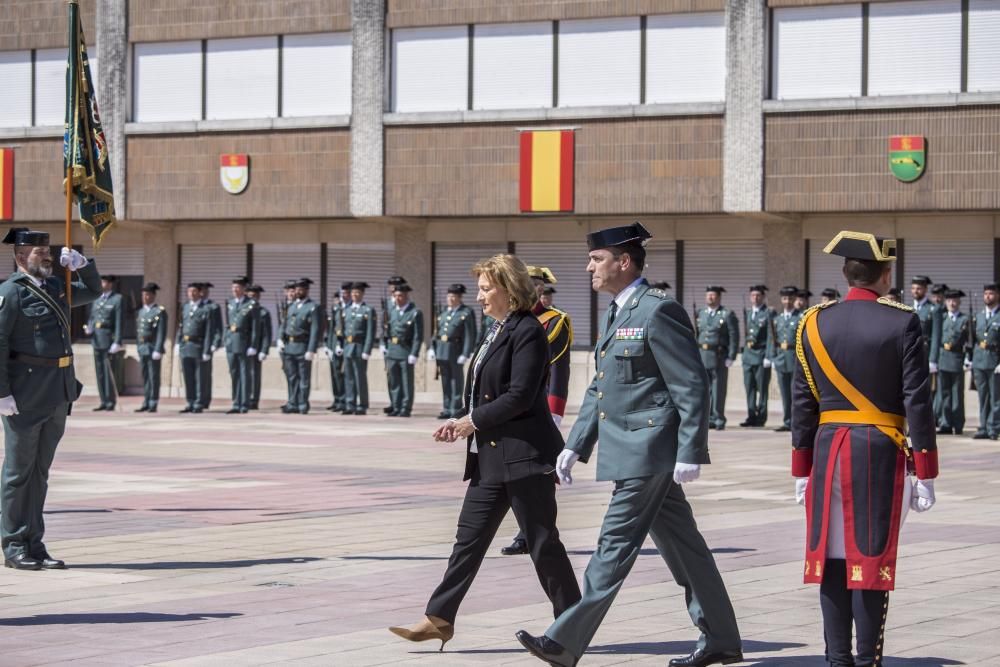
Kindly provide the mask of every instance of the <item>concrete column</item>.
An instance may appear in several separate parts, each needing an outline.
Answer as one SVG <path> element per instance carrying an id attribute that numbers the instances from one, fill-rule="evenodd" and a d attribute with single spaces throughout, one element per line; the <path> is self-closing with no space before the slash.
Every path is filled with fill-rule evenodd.
<path id="1" fill-rule="evenodd" d="M 770 305 L 775 308 L 779 308 L 778 291 L 784 285 L 804 286 L 805 280 L 805 246 L 802 233 L 802 222 L 766 222 L 763 226 L 763 231 L 765 246 L 765 281 L 771 291 Z"/>
<path id="2" fill-rule="evenodd" d="M 385 0 L 352 0 L 352 99 L 349 196 L 351 214 L 357 217 L 374 217 L 383 215 L 384 154 L 383 115 L 383 102 L 385 87 Z"/>
<path id="3" fill-rule="evenodd" d="M 726 0 L 726 32 L 727 66 L 723 169 L 724 211 L 732 213 L 750 213 L 763 211 L 763 166 L 764 148 L 762 104 L 765 89 L 767 66 L 767 17 L 766 0 Z"/>
<path id="4" fill-rule="evenodd" d="M 100 70 L 97 94 L 102 125 L 108 144 L 117 218 L 121 220 L 126 218 L 126 150 L 125 125 L 128 119 L 128 73 L 129 69 L 128 28 L 128 2 L 124 0 L 98 0 L 96 10 L 97 50 L 98 66 Z"/>
<path id="5" fill-rule="evenodd" d="M 398 275 L 404 276 L 413 288 L 411 297 L 424 316 L 424 347 L 421 355 L 423 360 L 432 333 L 434 312 L 433 295 L 433 287 L 431 281 L 431 244 L 426 238 L 426 226 L 413 224 L 396 228 L 395 248 L 395 262 Z M 418 370 L 415 374 L 415 392 L 423 392 L 428 390 L 427 365 L 422 360 L 417 366 Z M 433 364 L 429 368 L 433 379 Z"/>

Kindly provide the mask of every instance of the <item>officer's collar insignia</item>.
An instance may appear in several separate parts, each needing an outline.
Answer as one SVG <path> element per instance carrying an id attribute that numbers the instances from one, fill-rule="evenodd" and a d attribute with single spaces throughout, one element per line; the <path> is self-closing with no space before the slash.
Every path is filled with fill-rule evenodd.
<path id="1" fill-rule="evenodd" d="M 618 340 L 640 340 L 644 339 L 644 328 L 620 328 L 616 330 L 615 339 Z"/>

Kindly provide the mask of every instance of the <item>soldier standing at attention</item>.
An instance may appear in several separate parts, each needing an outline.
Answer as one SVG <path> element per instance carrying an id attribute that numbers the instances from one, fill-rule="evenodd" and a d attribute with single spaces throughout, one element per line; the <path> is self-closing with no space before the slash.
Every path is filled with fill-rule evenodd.
<path id="1" fill-rule="evenodd" d="M 157 412 L 161 378 L 161 365 L 167 336 L 168 320 L 166 309 L 155 302 L 159 286 L 151 281 L 141 289 L 142 306 L 136 314 L 136 333 L 137 351 L 140 362 L 144 388 L 144 399 L 142 405 L 134 412 Z"/>
<path id="2" fill-rule="evenodd" d="M 87 334 L 92 335 L 96 379 L 101 403 L 93 411 L 114 411 L 119 388 L 115 386 L 115 375 L 112 363 L 123 349 L 121 345 L 123 329 L 123 304 L 121 295 L 113 292 L 117 277 L 112 275 L 101 275 L 101 296 L 91 305 L 90 316 L 84 329 Z"/>
<path id="3" fill-rule="evenodd" d="M 947 314 L 947 309 L 945 305 L 944 293 L 950 289 L 945 283 L 934 284 L 929 291 L 929 299 L 934 310 L 939 326 L 943 325 L 944 318 Z M 938 425 L 940 426 L 943 419 L 943 412 L 942 393 L 938 390 L 939 378 L 935 374 L 934 386 L 932 387 L 933 395 L 934 409 Z M 940 350 L 936 359 L 940 362 Z"/>
<path id="4" fill-rule="evenodd" d="M 775 432 L 786 432 L 791 430 L 792 381 L 795 369 L 795 345 L 797 328 L 803 313 L 795 308 L 794 303 L 799 290 L 793 286 L 785 286 L 779 291 L 782 307 L 782 311 L 773 317 L 774 341 L 772 363 L 776 373 L 781 396 L 783 412 L 783 423 Z"/>
<path id="5" fill-rule="evenodd" d="M 209 282 L 201 282 L 202 298 L 205 305 L 209 310 L 212 321 L 212 337 L 210 343 L 210 359 L 202 362 L 201 371 L 205 375 L 203 401 L 203 409 L 208 410 L 212 397 L 213 373 L 213 355 L 223 344 L 223 334 L 224 328 L 222 310 L 218 304 L 209 298 L 210 290 L 214 285 Z"/>
<path id="6" fill-rule="evenodd" d="M 227 328 L 223 338 L 230 372 L 232 392 L 232 407 L 226 414 L 244 414 L 248 412 L 252 396 L 252 380 L 250 368 L 250 359 L 255 358 L 258 352 L 260 327 L 260 306 L 255 300 L 247 296 L 246 290 L 250 282 L 246 276 L 239 276 L 232 281 L 232 299 L 227 302 Z"/>
<path id="7" fill-rule="evenodd" d="M 723 430 L 726 424 L 725 407 L 727 392 L 728 372 L 734 361 L 739 347 L 739 327 L 737 315 L 721 304 L 721 294 L 725 292 L 725 287 L 712 285 L 707 287 L 705 295 L 706 307 L 699 312 L 697 320 L 697 341 L 699 345 L 701 358 L 708 375 L 710 387 L 710 404 L 709 429 Z"/>
<path id="8" fill-rule="evenodd" d="M 438 414 L 438 419 L 445 419 L 461 415 L 464 383 L 464 372 L 463 367 L 475 349 L 477 336 L 474 313 L 462 303 L 462 296 L 466 291 L 465 285 L 456 283 L 449 286 L 447 296 L 447 307 L 438 316 L 436 326 L 436 337 L 428 353 L 428 358 L 437 363 L 442 383 L 443 399 L 443 410 Z M 486 322 L 484 317 L 484 331 Z"/>
<path id="9" fill-rule="evenodd" d="M 803 313 L 809 306 L 809 300 L 813 295 L 810 291 L 803 289 L 804 290 L 799 290 L 795 296 L 794 303 L 794 308 Z"/>
<path id="10" fill-rule="evenodd" d="M 964 379 L 966 364 L 971 365 L 967 360 L 967 355 L 971 354 L 970 339 L 970 318 L 961 309 L 961 300 L 965 295 L 963 291 L 950 289 L 945 292 L 944 304 L 946 311 L 941 321 L 941 348 L 939 352 L 938 392 L 941 407 L 938 419 L 938 434 L 950 434 L 961 435 L 965 424 Z"/>
<path id="11" fill-rule="evenodd" d="M 388 339 L 383 346 L 383 354 L 387 360 L 387 380 L 391 409 L 387 416 L 410 417 L 414 399 L 414 368 L 419 356 L 423 338 L 423 314 L 410 299 L 411 286 L 405 283 L 393 285 L 393 305 L 389 306 L 387 331 Z"/>
<path id="12" fill-rule="evenodd" d="M 294 387 L 295 392 L 290 398 L 287 407 L 281 410 L 285 413 L 307 414 L 310 408 L 309 397 L 310 393 L 312 364 L 320 339 L 320 331 L 322 314 L 317 304 L 308 297 L 312 279 L 303 277 L 296 281 L 295 290 L 295 301 L 288 307 L 282 333 L 283 347 L 286 363 L 290 373 L 290 386 Z"/>
<path id="13" fill-rule="evenodd" d="M 845 258 L 843 272 L 850 288 L 844 302 L 813 308 L 804 313 L 796 348 L 798 362 L 793 390 L 792 473 L 796 478 L 796 499 L 806 506 L 807 529 L 804 583 L 818 584 L 828 662 L 835 667 L 881 666 L 889 595 L 898 580 L 897 547 L 900 526 L 908 508 L 926 512 L 935 503 L 933 480 L 938 474 L 936 439 L 926 355 L 919 319 L 910 307 L 887 300 L 897 242 L 870 234 L 842 231 L 828 244 L 823 252 Z M 913 486 L 907 473 L 908 461 L 915 469 L 918 480 Z M 857 657 L 852 653 L 852 625 L 856 631 Z"/>
<path id="14" fill-rule="evenodd" d="M 257 355 L 248 357 L 250 381 L 252 388 L 249 400 L 249 410 L 258 410 L 261 391 L 261 384 L 262 364 L 267 358 L 273 338 L 273 326 L 270 311 L 261 305 L 261 296 L 265 289 L 259 285 L 253 285 L 247 288 L 247 295 L 257 303 L 259 312 L 257 340 L 258 340 Z"/>
<path id="15" fill-rule="evenodd" d="M 745 345 L 742 352 L 742 363 L 748 410 L 748 418 L 739 425 L 745 427 L 765 426 L 767 418 L 768 396 L 772 363 L 770 358 L 773 354 L 772 321 L 773 312 L 766 304 L 766 293 L 768 289 L 764 284 L 750 286 L 749 292 L 751 307 L 744 310 Z"/>
<path id="16" fill-rule="evenodd" d="M 204 365 L 211 360 L 210 346 L 213 334 L 213 319 L 209 308 L 202 300 L 201 283 L 188 283 L 187 290 L 188 302 L 183 305 L 181 315 L 181 322 L 176 331 L 175 346 L 175 356 L 180 358 L 183 377 L 185 386 L 186 406 L 180 413 L 201 413 L 205 408 L 204 396 L 206 376 L 203 372 Z"/>
<path id="17" fill-rule="evenodd" d="M 333 402 L 326 410 L 341 413 L 345 408 L 345 382 L 343 353 L 344 337 L 343 331 L 344 323 L 344 311 L 350 301 L 351 282 L 343 282 L 340 287 L 340 291 L 333 295 L 333 301 L 328 318 L 325 345 L 330 367 Z"/>
<path id="18" fill-rule="evenodd" d="M 351 303 L 344 311 L 344 346 L 336 351 L 344 356 L 345 389 L 345 404 L 343 415 L 365 415 L 369 406 L 367 367 L 375 337 L 376 319 L 376 311 L 364 302 L 365 292 L 369 286 L 367 282 L 354 282 L 351 288 Z"/>
<path id="19" fill-rule="evenodd" d="M 929 293 L 930 293 L 929 299 L 933 305 L 941 309 L 943 315 L 947 309 L 945 302 L 947 292 L 952 291 L 947 284 L 943 283 L 934 284 Z"/>
<path id="20" fill-rule="evenodd" d="M 837 302 L 841 297 L 839 291 L 834 288 L 825 288 L 821 293 L 821 304 L 824 304 L 832 302 Z"/>
<path id="21" fill-rule="evenodd" d="M 6 567 L 22 570 L 63 569 L 66 563 L 50 556 L 44 544 L 44 509 L 50 469 L 73 402 L 79 397 L 82 386 L 75 378 L 65 277 L 54 277 L 48 233 L 17 227 L 9 230 L 2 242 L 14 246 L 14 260 L 17 270 L 0 285 L 0 409 L 4 430 L 4 459 L 0 476 L 0 532 Z M 101 283 L 96 266 L 77 251 L 63 247 L 59 264 L 77 273 L 77 280 L 71 284 L 71 302 L 75 308 L 92 302 L 101 295 Z"/>
<path id="22" fill-rule="evenodd" d="M 277 345 L 282 366 L 282 370 L 286 378 L 287 392 L 286 403 L 280 407 L 283 412 L 295 412 L 293 400 L 298 393 L 294 371 L 288 360 L 284 351 L 285 342 L 283 338 L 284 327 L 288 313 L 295 300 L 297 280 L 289 279 L 284 282 L 284 301 L 278 306 L 278 326 Z"/>
<path id="23" fill-rule="evenodd" d="M 996 283 L 990 283 L 983 286 L 984 309 L 977 313 L 975 319 L 975 345 L 972 356 L 972 369 L 979 400 L 979 428 L 973 436 L 974 439 L 997 439 L 1000 432 L 1000 394 L 998 390 L 1000 382 L 1000 316 L 997 309 L 1000 304 L 1000 289 Z"/>
<path id="24" fill-rule="evenodd" d="M 911 285 L 912 306 L 920 320 L 923 344 L 928 362 L 929 371 L 932 377 L 931 386 L 932 400 L 937 403 L 932 397 L 936 391 L 936 375 L 938 371 L 938 359 L 940 348 L 941 322 L 939 309 L 928 299 L 928 289 L 932 281 L 928 276 L 918 275 L 912 278 Z M 935 404 L 935 414 L 938 415 L 938 406 Z"/>

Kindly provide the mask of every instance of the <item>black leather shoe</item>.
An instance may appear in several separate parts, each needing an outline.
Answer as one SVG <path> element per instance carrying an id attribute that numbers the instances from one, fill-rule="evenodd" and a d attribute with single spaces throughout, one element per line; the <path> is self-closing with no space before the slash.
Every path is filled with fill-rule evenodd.
<path id="1" fill-rule="evenodd" d="M 946 435 L 951 435 L 953 431 L 951 428 L 947 428 L 943 427 L 937 430 L 937 434 Z"/>
<path id="2" fill-rule="evenodd" d="M 742 427 L 752 427 L 757 425 L 756 421 L 749 418 L 748 418 L 739 424 L 739 426 Z"/>
<path id="3" fill-rule="evenodd" d="M 190 413 L 194 412 L 194 408 L 190 406 L 188 406 L 178 412 L 183 413 Z"/>
<path id="4" fill-rule="evenodd" d="M 388 415 L 391 416 L 395 416 L 391 413 L 393 413 L 396 411 L 390 406 L 383 408 L 383 412 Z"/>
<path id="5" fill-rule="evenodd" d="M 437 419 L 448 419 L 451 417 L 450 413 L 442 411 L 438 414 Z"/>
<path id="6" fill-rule="evenodd" d="M 689 655 L 684 657 L 671 659 L 668 664 L 668 667 L 706 667 L 710 665 L 719 664 L 727 665 L 744 661 L 741 650 L 727 651 L 708 652 L 704 649 L 699 648 Z"/>
<path id="7" fill-rule="evenodd" d="M 150 411 L 148 407 L 144 405 L 134 411 L 134 412 L 139 413 Z"/>
<path id="8" fill-rule="evenodd" d="M 358 415 L 361 416 L 366 415 L 366 410 L 364 409 L 358 409 L 353 412 L 354 415 Z"/>
<path id="9" fill-rule="evenodd" d="M 42 569 L 66 569 L 65 561 L 53 558 L 46 552 L 41 552 L 43 553 L 33 555 L 34 559 L 40 562 Z"/>
<path id="10" fill-rule="evenodd" d="M 308 414 L 309 410 L 307 409 L 301 409 L 297 411 L 299 412 L 298 413 L 303 415 Z"/>
<path id="11" fill-rule="evenodd" d="M 502 555 L 521 555 L 529 553 L 526 542 L 522 540 L 515 540 L 509 545 L 500 549 Z"/>
<path id="12" fill-rule="evenodd" d="M 387 417 L 395 417 L 399 416 L 400 413 L 394 410 L 391 410 L 391 411 L 383 409 L 383 411 Z"/>
<path id="13" fill-rule="evenodd" d="M 720 424 L 716 424 L 714 428 L 717 430 L 721 431 L 725 430 L 725 424 L 724 424 L 718 423 Z"/>
<path id="14" fill-rule="evenodd" d="M 558 643 L 543 635 L 537 638 L 523 630 L 519 630 L 515 635 L 516 639 L 534 656 L 554 667 L 575 667 L 579 659 L 572 655 Z"/>
<path id="15" fill-rule="evenodd" d="M 790 427 L 783 425 L 775 429 L 775 432 L 787 432 L 791 431 Z"/>
<path id="16" fill-rule="evenodd" d="M 105 411 L 107 408 L 102 404 L 92 409 L 92 411 Z"/>
<path id="17" fill-rule="evenodd" d="M 203 413 L 204 409 L 200 407 L 196 407 L 191 410 L 192 413 L 198 414 Z"/>
<path id="18" fill-rule="evenodd" d="M 154 406 L 147 409 L 147 412 L 151 413 L 155 413 L 157 412 L 157 408 L 158 407 Z"/>
<path id="19" fill-rule="evenodd" d="M 972 439 L 980 440 L 983 439 L 989 439 L 990 436 L 986 433 L 985 432 L 977 431 L 972 437 Z"/>
<path id="20" fill-rule="evenodd" d="M 230 410 L 226 411 L 226 414 L 240 414 L 241 410 L 237 408 L 231 408 Z"/>
<path id="21" fill-rule="evenodd" d="M 395 415 L 395 416 L 403 418 L 410 418 L 412 413 L 408 412 L 400 412 Z"/>
<path id="22" fill-rule="evenodd" d="M 355 413 L 354 409 L 349 408 L 345 408 L 341 411 L 343 415 L 352 415 Z"/>
<path id="23" fill-rule="evenodd" d="M 38 560 L 33 558 L 26 553 L 20 553 L 9 559 L 5 559 L 5 567 L 21 570 L 38 570 L 42 569 L 42 563 Z"/>

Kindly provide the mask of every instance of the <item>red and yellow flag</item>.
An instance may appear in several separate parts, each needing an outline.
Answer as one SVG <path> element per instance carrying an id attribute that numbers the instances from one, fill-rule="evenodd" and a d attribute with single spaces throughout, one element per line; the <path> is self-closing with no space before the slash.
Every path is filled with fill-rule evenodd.
<path id="1" fill-rule="evenodd" d="M 541 131 L 522 131 L 520 137 L 520 212 L 573 212 L 574 162 L 574 132 L 570 130 L 545 130 Z"/>
<path id="2" fill-rule="evenodd" d="M 12 148 L 0 149 L 0 220 L 7 221 L 13 219 L 14 174 L 14 152 Z"/>

